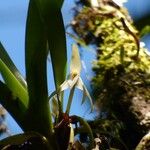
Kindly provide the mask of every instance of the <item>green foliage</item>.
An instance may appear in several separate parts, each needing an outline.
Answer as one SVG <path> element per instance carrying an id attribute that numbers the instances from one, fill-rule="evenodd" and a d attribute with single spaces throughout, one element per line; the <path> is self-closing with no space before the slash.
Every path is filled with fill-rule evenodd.
<path id="1" fill-rule="evenodd" d="M 20 100 L 20 104 L 21 102 L 20 108 L 22 104 L 23 106 L 24 104 L 24 109 L 22 106 L 22 111 L 25 112 L 27 107 L 28 107 L 28 95 L 27 91 L 26 82 L 21 75 L 12 61 L 6 51 L 1 43 L 0 44 L 0 71 L 3 78 L 8 88 L 13 92 L 13 96 L 16 97 L 18 97 Z"/>
<path id="2" fill-rule="evenodd" d="M 64 80 L 65 80 L 66 64 L 67 60 L 66 45 L 66 41 L 65 32 L 62 15 L 61 12 L 61 8 L 63 1 L 61 0 L 60 1 L 58 0 L 57 1 L 53 0 L 50 1 L 46 0 L 42 1 L 40 0 L 36 2 L 40 12 L 44 26 L 46 37 L 47 35 L 48 48 L 50 52 L 52 63 L 54 75 L 55 83 L 57 89 Z M 62 63 L 58 63 L 58 59 L 60 62 Z"/>
<path id="3" fill-rule="evenodd" d="M 23 86 L 26 88 L 27 84 L 26 86 L 26 81 L 25 80 L 21 75 L 17 68 L 16 67 L 7 53 L 3 46 L 1 42 L 0 43 L 0 58 L 3 62 L 13 74 L 15 77 L 22 85 Z"/>
<path id="4" fill-rule="evenodd" d="M 28 148 L 33 149 L 40 149 L 49 150 L 50 148 L 49 144 L 46 138 L 38 133 L 34 132 L 27 132 L 23 134 L 19 134 L 17 135 L 11 136 L 5 139 L 0 141 L 0 148 L 1 150 L 12 149 L 23 149 L 28 146 Z"/>
<path id="5" fill-rule="evenodd" d="M 77 116 L 72 118 L 69 114 L 73 98 L 75 87 L 83 91 L 83 97 L 82 102 L 84 102 L 86 95 L 89 99 L 93 108 L 92 100 L 80 76 L 81 66 L 80 58 L 77 45 L 73 45 L 72 59 L 70 67 L 70 79 L 66 80 L 66 65 L 67 59 L 66 38 L 61 9 L 64 0 L 30 0 L 29 5 L 26 25 L 25 46 L 25 57 L 26 77 L 27 83 L 20 74 L 0 42 L 0 72 L 5 82 L 0 81 L 0 100 L 4 107 L 7 109 L 17 122 L 25 133 L 9 137 L 1 141 L 0 144 L 1 149 L 16 149 L 20 148 L 43 149 L 67 149 L 69 145 L 71 150 L 74 143 L 74 127 L 71 125 L 78 121 L 88 134 L 90 140 L 88 145 L 92 148 L 94 139 L 90 127 L 86 121 L 80 117 Z M 54 76 L 55 88 L 55 91 L 48 97 L 47 68 L 47 57 L 50 52 Z M 65 114 L 63 112 L 63 91 L 68 88 L 70 88 L 70 95 L 68 99 L 68 103 Z"/>
<path id="6" fill-rule="evenodd" d="M 148 26 L 143 27 L 140 33 L 140 37 L 142 37 L 148 34 L 150 34 L 150 25 L 146 25 Z"/>

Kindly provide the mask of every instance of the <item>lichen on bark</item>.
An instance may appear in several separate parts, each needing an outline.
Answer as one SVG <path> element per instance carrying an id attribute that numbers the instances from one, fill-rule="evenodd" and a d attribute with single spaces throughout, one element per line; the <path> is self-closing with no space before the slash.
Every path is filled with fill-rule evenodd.
<path id="1" fill-rule="evenodd" d="M 99 7 L 94 7 L 88 3 L 88 7 L 82 0 L 82 8 L 79 12 L 77 11 L 74 19 L 72 22 L 72 27 L 75 32 L 87 45 L 94 44 L 96 48 L 97 54 L 97 59 L 93 63 L 93 69 L 96 75 L 93 77 L 92 84 L 93 84 L 97 107 L 103 112 L 107 112 L 109 118 L 114 116 L 124 124 L 124 128 L 120 132 L 120 136 L 128 147 L 130 149 L 134 149 L 143 136 L 150 130 L 150 56 L 148 50 L 144 47 L 142 42 L 140 42 L 139 31 L 135 27 L 131 18 L 127 10 L 123 7 L 121 7 L 109 0 L 99 0 Z"/>

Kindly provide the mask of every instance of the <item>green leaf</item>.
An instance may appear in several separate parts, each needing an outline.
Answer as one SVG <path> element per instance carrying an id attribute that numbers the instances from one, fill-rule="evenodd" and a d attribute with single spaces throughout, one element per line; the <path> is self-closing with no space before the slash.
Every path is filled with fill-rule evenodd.
<path id="1" fill-rule="evenodd" d="M 28 96 L 26 84 L 25 80 L 23 78 L 14 64 L 10 58 L 6 51 L 0 41 L 0 72 L 3 78 L 9 89 L 13 92 L 14 96 L 19 98 L 21 102 L 24 106 L 25 107 L 27 108 L 28 104 Z"/>
<path id="2" fill-rule="evenodd" d="M 78 116 L 72 116 L 74 117 L 76 121 L 78 121 L 83 128 L 86 133 L 88 134 L 89 138 L 89 143 L 90 141 L 89 146 L 91 150 L 94 146 L 94 139 L 93 135 L 92 130 L 87 121 L 82 118 Z"/>
<path id="3" fill-rule="evenodd" d="M 61 11 L 61 7 L 63 2 L 63 0 L 37 0 L 36 2 L 40 12 L 42 19 L 44 23 L 47 35 L 49 47 L 52 62 L 55 84 L 57 90 L 58 88 L 65 79 L 66 75 L 66 68 L 67 58 L 66 43 L 66 39 L 64 25 Z"/>
<path id="4" fill-rule="evenodd" d="M 19 98 L 14 96 L 13 92 L 7 87 L 7 85 L 0 81 L 0 102 L 14 118 L 20 126 L 21 127 L 23 126 L 22 122 L 24 117 L 24 111 L 25 113 L 27 109 L 23 104 Z"/>
<path id="5" fill-rule="evenodd" d="M 20 134 L 12 136 L 11 136 L 0 141 L 0 149 L 3 150 L 8 149 L 6 148 L 11 149 L 15 149 L 16 147 L 16 149 L 22 146 L 23 148 L 23 144 L 26 145 L 24 144 L 28 144 L 28 148 L 29 147 L 40 149 L 50 150 L 49 144 L 46 138 L 38 133 L 34 132 L 28 132 L 26 133 Z"/>
<path id="6" fill-rule="evenodd" d="M 142 37 L 146 35 L 146 34 L 150 34 L 150 25 L 145 25 L 147 26 L 143 27 L 140 33 L 140 37 Z"/>
<path id="7" fill-rule="evenodd" d="M 48 100 L 47 79 L 47 43 L 46 32 L 45 27 L 35 0 L 30 0 L 28 11 L 28 14 L 26 26 L 26 32 L 25 51 L 26 71 L 26 75 L 27 79 L 29 94 L 29 110 L 26 119 L 26 123 L 28 126 L 27 130 L 32 130 L 37 131 L 43 135 L 47 137 L 49 137 L 52 133 L 52 122 L 50 113 L 50 109 Z"/>
<path id="8" fill-rule="evenodd" d="M 65 0 L 51 0 L 53 3 L 53 5 L 60 9 L 61 9 L 62 5 L 64 1 Z"/>
<path id="9" fill-rule="evenodd" d="M 9 69 L 20 83 L 23 84 L 21 85 L 25 87 L 23 88 L 27 88 L 26 82 L 23 77 L 22 77 L 20 73 L 16 67 L 13 62 L 4 48 L 1 42 L 0 43 L 0 59 L 2 59 L 2 61 L 6 64 Z"/>
<path id="10" fill-rule="evenodd" d="M 28 107 L 28 95 L 27 91 L 17 79 L 14 75 L 9 69 L 6 64 L 1 60 L 3 59 L 0 59 L 0 72 L 5 82 L 9 89 L 13 92 L 14 96 L 19 98 L 25 107 Z"/>

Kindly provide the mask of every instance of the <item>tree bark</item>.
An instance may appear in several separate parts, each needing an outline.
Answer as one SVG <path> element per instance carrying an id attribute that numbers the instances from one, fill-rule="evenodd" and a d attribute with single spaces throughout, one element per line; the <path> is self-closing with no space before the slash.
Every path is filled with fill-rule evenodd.
<path id="1" fill-rule="evenodd" d="M 148 50 L 140 45 L 139 36 L 138 38 L 139 32 L 135 28 L 131 19 L 126 9 L 117 5 L 110 0 L 98 0 L 100 5 L 97 7 L 93 7 L 88 0 L 88 6 L 84 1 L 80 1 L 83 6 L 87 5 L 80 10 L 81 11 L 76 11 L 74 19 L 72 25 L 74 32 L 79 36 L 82 41 L 78 43 L 80 44 L 84 41 L 86 45 L 92 44 L 96 46 L 97 54 L 97 59 L 94 63 L 93 68 L 95 75 L 92 80 L 92 84 L 94 88 L 94 92 L 96 99 L 96 105 L 100 112 L 100 118 L 105 119 L 105 124 L 97 124 L 91 123 L 92 128 L 109 132 L 111 135 L 121 138 L 127 147 L 126 149 L 134 149 L 138 150 L 148 146 L 144 136 L 149 133 L 150 127 L 150 61 L 150 57 L 147 52 Z M 124 127 L 121 127 L 115 124 L 112 124 L 113 120 L 117 120 Z M 113 147 L 116 147 L 120 144 L 112 143 Z M 144 138 L 140 143 L 142 137 Z M 107 123 L 107 130 L 106 127 L 106 121 Z"/>

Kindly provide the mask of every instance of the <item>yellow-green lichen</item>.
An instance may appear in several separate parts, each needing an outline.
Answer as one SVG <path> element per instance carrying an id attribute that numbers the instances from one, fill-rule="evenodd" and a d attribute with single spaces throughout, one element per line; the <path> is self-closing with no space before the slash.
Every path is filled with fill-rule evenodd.
<path id="1" fill-rule="evenodd" d="M 75 17 L 73 27 L 75 32 L 88 44 L 93 43 L 97 45 L 97 60 L 93 62 L 93 70 L 97 73 L 93 80 L 94 85 L 99 85 L 103 81 L 105 72 L 110 69 L 115 67 L 119 65 L 123 66 L 126 72 L 132 72 L 132 70 L 139 70 L 146 73 L 150 74 L 150 57 L 147 52 L 148 50 L 140 45 L 140 41 L 138 38 L 139 33 L 135 28 L 125 8 L 121 8 L 119 9 L 112 6 L 105 5 L 107 6 L 100 7 L 95 9 L 88 7 L 84 7 L 80 13 Z"/>

